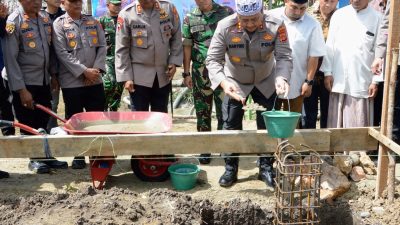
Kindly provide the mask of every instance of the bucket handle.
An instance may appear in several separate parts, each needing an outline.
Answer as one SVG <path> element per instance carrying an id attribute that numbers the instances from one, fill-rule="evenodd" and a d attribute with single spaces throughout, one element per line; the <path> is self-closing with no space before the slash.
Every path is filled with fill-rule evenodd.
<path id="1" fill-rule="evenodd" d="M 273 106 L 272 111 L 275 111 L 275 104 L 278 97 L 278 95 L 275 96 L 275 97 Z M 287 99 L 289 112 L 291 112 L 290 107 L 290 102 L 288 97 L 285 99 Z"/>

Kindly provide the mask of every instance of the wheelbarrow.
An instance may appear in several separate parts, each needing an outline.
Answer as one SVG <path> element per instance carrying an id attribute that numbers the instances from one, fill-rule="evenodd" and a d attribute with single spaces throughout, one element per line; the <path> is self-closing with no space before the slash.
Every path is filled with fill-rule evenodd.
<path id="1" fill-rule="evenodd" d="M 104 135 L 109 134 L 113 135 L 118 134 L 148 134 L 168 132 L 172 126 L 172 118 L 165 113 L 155 112 L 84 112 L 75 114 L 67 121 L 59 116 L 48 108 L 39 104 L 35 104 L 35 107 L 45 112 L 63 122 L 63 129 L 70 134 L 77 135 Z M 131 167 L 135 175 L 142 181 L 159 182 L 167 180 L 169 177 L 168 167 L 176 161 L 173 157 L 159 156 L 132 156 L 131 161 Z M 90 167 L 93 184 L 96 189 L 102 189 L 109 173 L 115 161 L 113 157 L 108 157 L 90 157 Z M 95 185 L 96 181 L 99 185 Z"/>

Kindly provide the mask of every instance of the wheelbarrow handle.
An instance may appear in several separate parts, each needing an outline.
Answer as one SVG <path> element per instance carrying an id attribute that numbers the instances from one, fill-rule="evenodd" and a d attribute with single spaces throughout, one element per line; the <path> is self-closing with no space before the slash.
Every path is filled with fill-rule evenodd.
<path id="1" fill-rule="evenodd" d="M 38 130 L 31 127 L 27 125 L 19 123 L 20 122 L 13 122 L 13 126 L 16 127 L 17 127 L 32 134 L 37 135 L 42 135 Z"/>
<path id="2" fill-rule="evenodd" d="M 14 122 L 12 121 L 4 120 L 0 120 L 0 126 L 3 127 L 14 127 Z"/>
<path id="3" fill-rule="evenodd" d="M 40 104 L 36 103 L 34 103 L 34 106 L 39 109 L 53 117 L 63 122 L 64 123 L 66 123 L 66 120 L 60 117 L 54 112 L 50 109 Z"/>

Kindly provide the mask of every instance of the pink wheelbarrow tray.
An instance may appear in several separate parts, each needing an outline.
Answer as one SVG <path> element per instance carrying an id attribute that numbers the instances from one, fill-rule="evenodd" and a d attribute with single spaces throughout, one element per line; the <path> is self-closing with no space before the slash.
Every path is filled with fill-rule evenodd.
<path id="1" fill-rule="evenodd" d="M 77 135 L 106 135 L 129 134 L 151 134 L 168 132 L 172 126 L 172 119 L 168 114 L 159 112 L 84 112 L 75 114 L 67 121 L 63 119 L 46 107 L 35 103 L 35 107 L 58 119 L 64 123 L 63 129 L 70 134 Z M 169 177 L 168 167 L 176 161 L 173 157 L 157 156 L 132 156 L 131 163 L 131 167 L 136 176 L 143 181 L 166 181 Z M 114 156 L 99 156 L 95 157 L 90 157 L 90 168 L 93 185 L 96 189 L 102 189 L 115 161 Z"/>

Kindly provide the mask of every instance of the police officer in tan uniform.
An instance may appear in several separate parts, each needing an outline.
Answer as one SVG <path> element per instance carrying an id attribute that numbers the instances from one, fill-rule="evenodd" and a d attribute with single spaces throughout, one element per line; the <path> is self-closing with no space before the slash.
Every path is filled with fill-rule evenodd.
<path id="1" fill-rule="evenodd" d="M 182 37 L 179 16 L 174 5 L 167 1 L 159 0 L 138 0 L 128 6 L 120 12 L 117 22 L 115 62 L 116 76 L 118 82 L 125 82 L 124 86 L 130 93 L 132 111 L 148 111 L 150 106 L 152 111 L 167 112 L 168 97 L 171 87 L 171 81 L 176 71 L 176 66 L 180 66 L 183 61 Z"/>
<path id="2" fill-rule="evenodd" d="M 53 25 L 54 29 L 53 40 L 56 53 L 60 62 L 59 74 L 58 78 L 62 91 L 65 104 L 65 118 L 67 119 L 77 113 L 85 111 L 104 111 L 105 98 L 101 75 L 105 70 L 106 44 L 104 32 L 97 20 L 90 16 L 81 14 L 82 6 L 82 0 L 61 0 L 66 13 L 55 20 Z M 85 167 L 84 157 L 76 157 L 72 164 L 72 168 L 76 169 L 80 169 Z"/>
<path id="3" fill-rule="evenodd" d="M 289 89 L 288 81 L 292 70 L 292 64 L 291 51 L 285 26 L 282 21 L 262 12 L 263 6 L 262 0 L 236 0 L 236 7 L 237 13 L 227 17 L 220 21 L 211 42 L 206 62 L 213 89 L 221 85 L 226 95 L 222 103 L 223 123 L 223 130 L 241 130 L 244 111 L 242 108 L 250 94 L 255 102 L 269 110 L 273 109 L 273 104 L 276 94 L 287 96 Z M 225 172 L 219 180 L 220 185 L 225 187 L 230 186 L 237 181 L 238 163 L 238 154 L 226 154 L 225 159 Z M 259 178 L 270 186 L 274 186 L 273 158 L 264 156 L 259 158 Z M 257 111 L 257 129 L 266 129 L 260 112 Z"/>
<path id="4" fill-rule="evenodd" d="M 54 65 L 56 64 L 54 54 L 51 47 L 52 39 L 51 40 L 52 31 L 51 20 L 46 12 L 40 11 L 42 2 L 41 0 L 19 0 L 21 6 L 8 17 L 6 24 L 6 28 L 7 34 L 2 43 L 5 65 L 8 75 L 9 86 L 13 96 L 13 104 L 17 120 L 21 123 L 37 129 L 41 128 L 45 129 L 49 118 L 47 114 L 39 110 L 34 110 L 34 102 L 51 108 L 50 76 L 54 76 L 56 72 Z M 51 168 L 68 168 L 68 163 L 58 161 L 53 158 L 52 159 L 37 161 L 36 159 L 32 159 L 29 164 L 29 168 L 37 173 L 48 173 Z M 22 130 L 20 134 L 31 134 Z"/>

